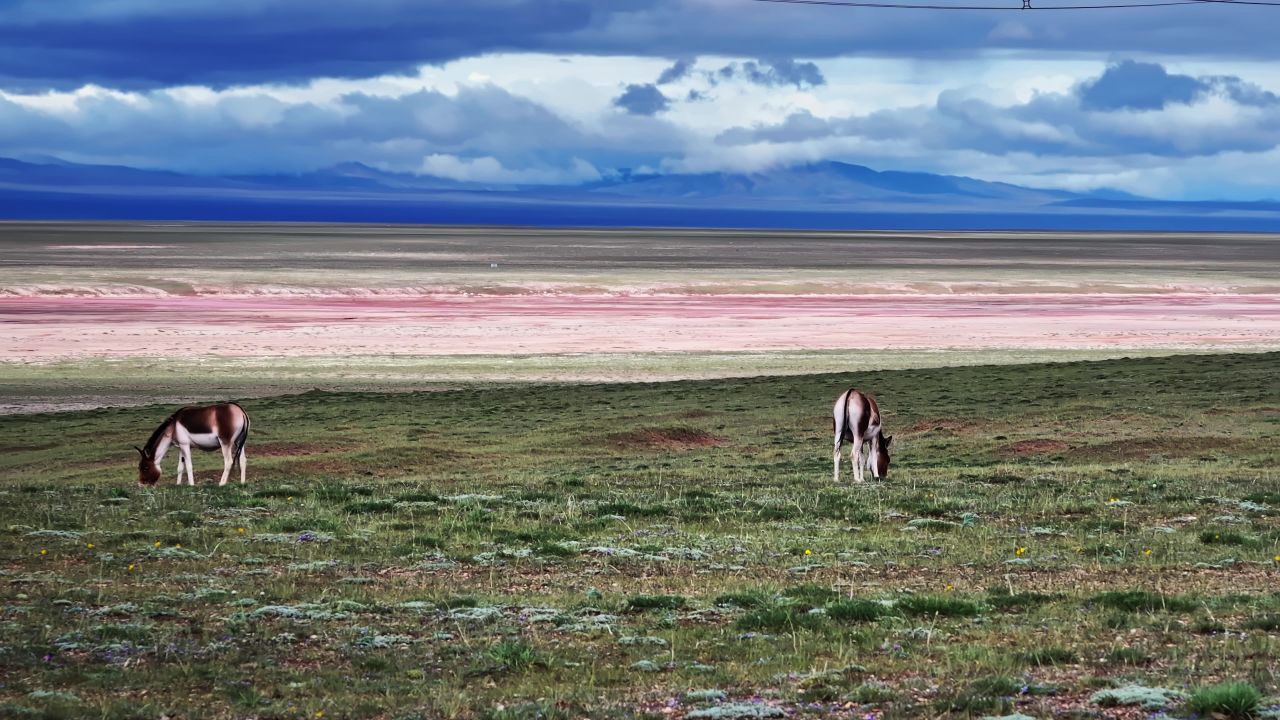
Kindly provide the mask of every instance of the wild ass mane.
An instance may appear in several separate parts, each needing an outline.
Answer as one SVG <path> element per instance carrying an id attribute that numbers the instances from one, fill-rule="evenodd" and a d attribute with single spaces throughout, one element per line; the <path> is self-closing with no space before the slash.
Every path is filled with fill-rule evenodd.
<path id="1" fill-rule="evenodd" d="M 164 433 L 175 420 L 180 413 L 187 408 L 180 408 L 162 422 L 151 435 L 143 447 L 144 455 L 148 457 L 153 457 L 156 447 Z"/>

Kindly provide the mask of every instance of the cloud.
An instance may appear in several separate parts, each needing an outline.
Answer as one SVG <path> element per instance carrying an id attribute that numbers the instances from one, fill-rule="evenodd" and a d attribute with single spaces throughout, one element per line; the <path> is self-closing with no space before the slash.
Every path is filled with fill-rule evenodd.
<path id="1" fill-rule="evenodd" d="M 721 68 L 712 79 L 729 80 L 739 76 L 750 83 L 766 87 L 793 86 L 797 88 L 822 86 L 827 81 L 815 63 L 811 62 L 797 62 L 791 59 L 769 60 L 749 61 L 740 64 L 732 63 Z"/>
<path id="2" fill-rule="evenodd" d="M 551 177 L 596 177 L 595 168 L 656 163 L 665 153 L 678 152 L 683 140 L 679 132 L 661 121 L 637 117 L 620 124 L 603 123 L 595 129 L 585 129 L 538 103 L 491 85 L 463 86 L 452 94 L 425 89 L 398 96 L 346 93 L 329 102 L 287 101 L 264 93 L 226 93 L 192 99 L 183 93 L 164 91 L 130 94 L 97 91 L 78 94 L 62 109 L 39 109 L 0 96 L 0 157 L 56 157 L 75 162 L 115 164 L 206 174 L 284 173 L 308 171 L 354 160 L 389 170 L 421 172 L 425 157 L 458 177 L 466 173 L 503 182 L 549 182 Z M 447 165 L 446 156 L 458 159 L 454 166 Z"/>
<path id="3" fill-rule="evenodd" d="M 311 0 L 121 0 L 111 3 L 71 0 L 54 5 L 43 0 L 5 0 L 5 22 L 0 25 L 0 84 L 10 89 L 75 88 L 90 82 L 124 90 L 195 84 L 218 88 L 264 82 L 300 83 L 317 77 L 362 78 L 414 72 L 419 66 L 506 49 L 540 49 L 564 44 L 561 40 L 633 8 L 635 2 L 599 3 L 589 0 L 375 0 L 356 4 L 315 2 Z"/>
<path id="4" fill-rule="evenodd" d="M 634 115 L 651 116 L 670 108 L 670 100 L 653 84 L 628 84 L 622 95 L 614 99 L 613 104 Z"/>
<path id="5" fill-rule="evenodd" d="M 743 65 L 743 75 L 751 82 L 768 87 L 790 85 L 801 88 L 806 85 L 813 87 L 824 85 L 826 81 L 816 65 L 811 62 L 797 62 L 791 59 L 781 59 L 772 61 L 748 62 Z"/>
<path id="6" fill-rule="evenodd" d="M 659 85 L 668 84 L 685 78 L 691 74 L 696 61 L 691 59 L 679 59 L 672 66 L 664 70 L 659 76 L 656 82 Z"/>
<path id="7" fill-rule="evenodd" d="M 1110 11 L 1104 24 L 1092 13 L 1063 14 L 1051 24 L 1012 23 L 1001 14 L 914 13 L 909 16 L 813 6 L 749 4 L 712 0 L 374 0 L 358 3 L 328 3 L 311 0 L 2 0 L 4 22 L 0 24 L 0 88 L 29 91 L 76 88 L 90 83 L 117 89 L 148 89 L 192 84 L 218 88 L 265 83 L 301 84 L 316 78 L 365 78 L 412 73 L 420 66 L 497 53 L 526 52 L 667 58 L 758 56 L 762 47 L 782 58 L 887 57 L 929 61 L 1007 51 L 1066 54 L 1083 52 L 1187 58 L 1223 56 L 1273 61 L 1280 58 L 1280 43 L 1274 42 L 1275 15 L 1272 8 L 1218 6 Z M 757 62 L 756 72 L 778 84 L 819 84 L 805 63 Z"/>
<path id="8" fill-rule="evenodd" d="M 1271 166 L 1256 159 L 1280 157 L 1280 97 L 1271 89 L 1232 73 L 1177 74 L 1152 63 L 1034 65 L 969 63 L 960 71 L 922 79 L 914 66 L 872 63 L 818 63 L 825 86 L 811 88 L 801 64 L 729 58 L 687 67 L 681 81 L 661 86 L 647 82 L 679 67 L 679 61 L 632 58 L 564 58 L 552 55 L 497 55 L 424 72 L 412 80 L 334 81 L 298 88 L 269 85 L 223 90 L 184 88 L 127 92 L 90 86 L 70 93 L 0 96 L 0 157 L 114 164 L 205 174 L 295 173 L 356 161 L 383 169 L 506 185 L 589 181 L 622 168 L 657 168 L 664 172 L 752 170 L 833 158 L 885 169 L 938 171 L 1047 186 L 1088 187 L 1090 183 L 1119 184 L 1150 195 L 1137 184 L 1157 180 L 1160 189 L 1190 188 L 1203 196 L 1216 187 L 1241 187 L 1247 169 L 1277 188 Z M 713 88 L 710 77 L 726 67 L 733 84 Z M 750 65 L 773 84 L 755 84 L 744 74 Z M 1239 178 L 1213 172 L 1215 165 L 1234 169 Z M 1132 83 L 1141 78 L 1173 78 L 1168 82 Z"/>
<path id="9" fill-rule="evenodd" d="M 1216 76 L 1202 79 L 1208 84 L 1210 91 L 1224 94 L 1237 104 L 1263 107 L 1280 104 L 1280 96 L 1272 92 L 1266 90 L 1255 84 L 1246 82 L 1237 77 L 1231 76 Z"/>
<path id="10" fill-rule="evenodd" d="M 602 175 L 593 165 L 575 157 L 567 168 L 540 168 L 518 169 L 507 168 L 494 157 L 463 158 L 446 154 L 431 154 L 424 159 L 420 170 L 422 174 L 465 182 L 494 183 L 525 185 L 573 184 L 600 180 Z"/>
<path id="11" fill-rule="evenodd" d="M 1159 64 L 1126 60 L 1110 66 L 1098 79 L 1082 84 L 1078 92 L 1082 107 L 1092 110 L 1112 110 L 1123 109 L 1146 110 L 1161 109 L 1170 103 L 1189 104 L 1208 88 L 1208 84 L 1200 79 L 1185 75 L 1170 74 Z"/>
<path id="12" fill-rule="evenodd" d="M 1126 60 L 1109 66 L 1099 78 L 1080 84 L 1078 91 L 1082 106 L 1092 110 L 1161 110 L 1172 104 L 1188 105 L 1209 95 L 1222 95 L 1241 105 L 1265 106 L 1280 103 L 1280 96 L 1233 76 L 1210 76 L 1196 77 L 1180 74 L 1171 74 L 1160 64 Z"/>
<path id="13" fill-rule="evenodd" d="M 1231 152 L 1259 153 L 1280 146 L 1280 97 L 1235 76 L 1203 76 L 1170 75 L 1162 66 L 1122 61 L 1067 92 L 1037 94 L 1025 102 L 1002 105 L 958 90 L 941 91 L 933 105 L 882 110 L 862 115 L 822 118 L 804 110 L 793 112 L 779 122 L 729 128 L 715 138 L 720 147 L 747 147 L 761 145 L 791 145 L 810 153 L 814 143 L 895 143 L 900 154 L 971 150 L 989 156 L 1027 155 L 1075 159 L 1150 156 L 1175 159 L 1210 156 Z"/>

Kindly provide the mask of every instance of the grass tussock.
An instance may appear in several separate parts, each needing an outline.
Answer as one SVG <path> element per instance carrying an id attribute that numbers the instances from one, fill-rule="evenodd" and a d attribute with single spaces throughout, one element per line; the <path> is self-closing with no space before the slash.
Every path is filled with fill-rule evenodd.
<path id="1" fill-rule="evenodd" d="M 972 617 L 981 614 L 981 606 L 975 602 L 962 598 L 937 595 L 912 595 L 897 600 L 894 607 L 907 616 L 926 617 L 932 616 L 943 617 Z"/>
<path id="2" fill-rule="evenodd" d="M 1262 693 L 1250 683 L 1238 682 L 1228 682 L 1199 689 L 1188 698 L 1185 706 L 1188 711 L 1202 717 L 1226 718 L 1232 720 L 1247 720 L 1257 717 L 1262 704 Z"/>

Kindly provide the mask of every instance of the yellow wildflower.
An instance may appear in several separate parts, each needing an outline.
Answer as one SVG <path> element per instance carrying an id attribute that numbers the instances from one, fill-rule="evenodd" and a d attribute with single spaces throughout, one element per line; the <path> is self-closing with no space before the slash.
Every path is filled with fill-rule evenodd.
<path id="1" fill-rule="evenodd" d="M 40 551 L 40 555 L 43 556 L 47 554 L 47 550 L 45 549 L 41 549 Z"/>
<path id="2" fill-rule="evenodd" d="M 1027 548 L 1023 547 L 1017 547 L 1015 551 L 1016 556 L 1021 556 L 1025 554 Z"/>
<path id="3" fill-rule="evenodd" d="M 811 549 L 805 549 L 804 553 L 806 556 L 810 556 L 812 553 Z"/>
<path id="4" fill-rule="evenodd" d="M 158 540 L 154 542 L 154 547 L 158 548 L 161 547 L 162 543 L 162 542 Z"/>
<path id="5" fill-rule="evenodd" d="M 133 571 L 135 570 L 135 564 L 132 563 L 128 565 L 128 571 L 132 572 Z"/>
<path id="6" fill-rule="evenodd" d="M 94 548 L 94 544 L 92 543 L 87 543 L 86 545 L 87 549 L 91 550 Z"/>
<path id="7" fill-rule="evenodd" d="M 1148 557 L 1152 555 L 1152 549 L 1148 548 L 1144 550 L 1144 555 Z"/>
<path id="8" fill-rule="evenodd" d="M 244 534 L 246 531 L 244 527 L 240 527 L 239 529 L 238 527 L 238 533 L 240 534 Z"/>

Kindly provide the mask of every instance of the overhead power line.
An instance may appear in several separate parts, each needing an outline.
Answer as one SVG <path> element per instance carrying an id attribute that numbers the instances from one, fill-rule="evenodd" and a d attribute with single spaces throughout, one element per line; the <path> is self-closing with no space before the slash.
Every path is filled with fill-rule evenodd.
<path id="1" fill-rule="evenodd" d="M 1280 2 L 1275 2 L 1263 0 L 1197 0 L 1197 2 L 1204 4 L 1244 5 L 1265 6 L 1280 6 Z"/>
<path id="2" fill-rule="evenodd" d="M 982 5 L 926 4 L 883 2 L 864 2 L 856 0 L 753 0 L 759 2 L 787 4 L 847 7 L 934 10 L 969 11 L 1014 11 L 1037 10 L 1091 10 L 1137 8 L 1146 8 L 1193 5 L 1229 5 L 1280 6 L 1280 2 L 1275 2 L 1264 0 L 1174 0 L 1150 2 L 1083 4 L 1085 5 L 1033 5 L 1031 0 L 1022 0 L 1022 5 Z"/>

